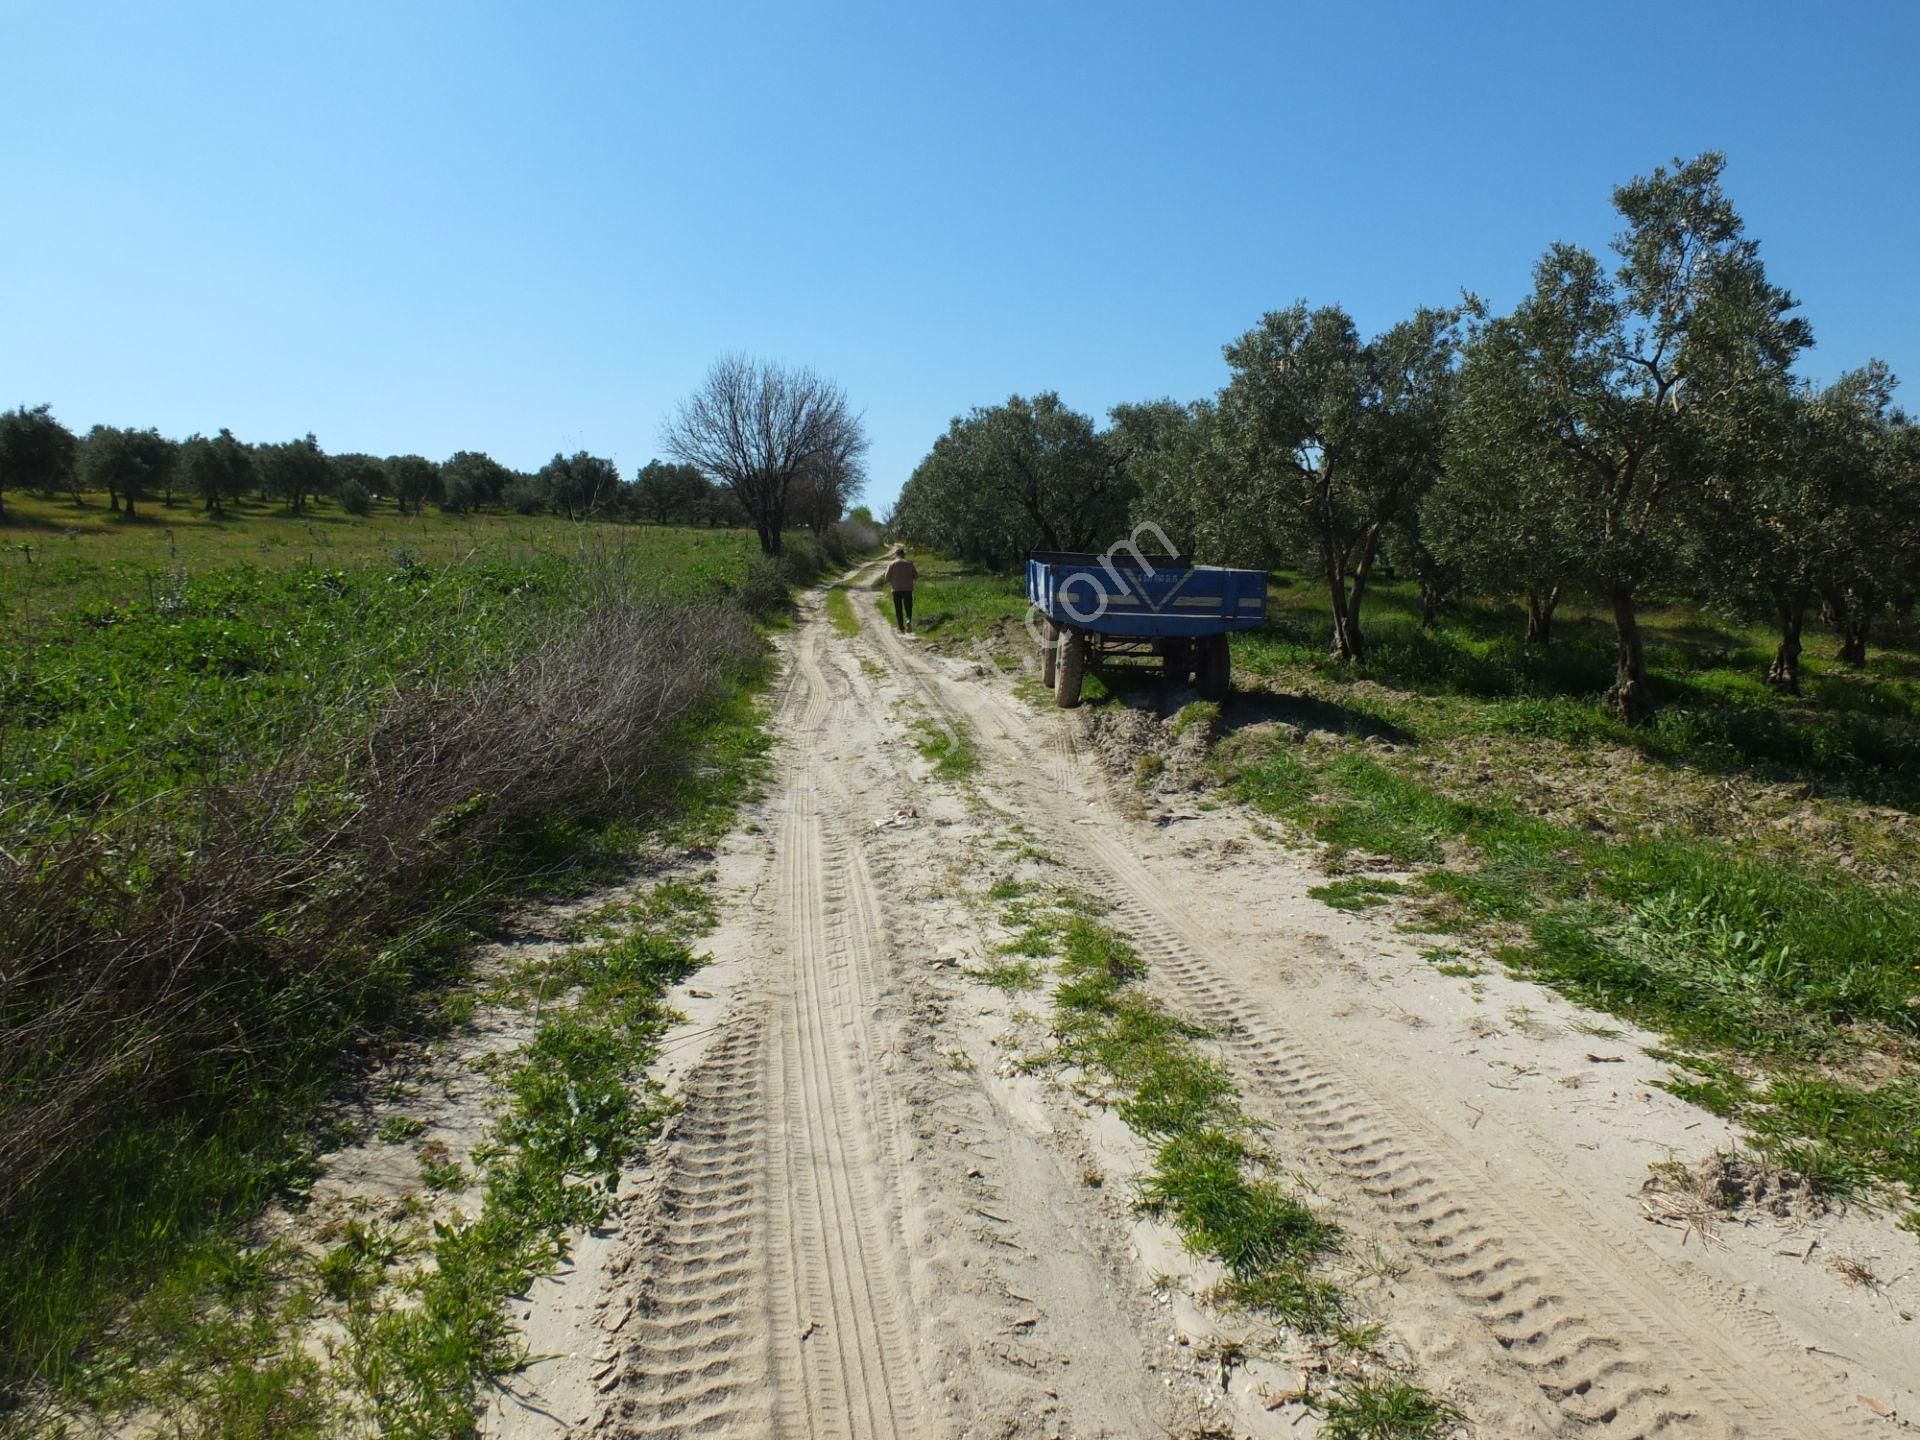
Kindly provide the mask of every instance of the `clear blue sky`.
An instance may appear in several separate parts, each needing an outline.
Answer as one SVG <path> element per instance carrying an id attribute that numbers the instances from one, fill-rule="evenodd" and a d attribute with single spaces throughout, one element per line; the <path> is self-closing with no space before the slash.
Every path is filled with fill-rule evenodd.
<path id="1" fill-rule="evenodd" d="M 719 353 L 736 349 L 813 365 L 844 384 L 874 437 L 872 499 L 884 504 L 954 413 L 1047 387 L 1095 414 L 1122 400 L 1207 394 L 1224 378 L 1219 345 L 1294 298 L 1343 302 L 1368 330 L 1467 287 L 1509 305 L 1548 241 L 1607 242 L 1610 186 L 1678 154 L 1726 149 L 1729 187 L 1778 278 L 1802 297 L 1819 345 L 1807 368 L 1825 376 L 1881 354 L 1920 391 L 1919 7 L 1912 4 L 1370 5 L 793 5 L 180 3 L 0 0 L 0 406 L 46 400 L 76 429 L 101 421 L 279 439 L 313 429 L 328 448 L 429 454 L 479 447 L 518 467 L 582 446 L 632 467 L 653 455 L 661 417 Z"/>

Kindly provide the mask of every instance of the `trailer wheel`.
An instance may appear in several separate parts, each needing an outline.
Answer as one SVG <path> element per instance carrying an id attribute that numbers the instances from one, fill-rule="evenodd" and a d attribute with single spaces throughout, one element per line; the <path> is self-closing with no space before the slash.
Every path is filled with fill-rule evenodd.
<path id="1" fill-rule="evenodd" d="M 1217 702 L 1226 699 L 1230 686 L 1230 653 L 1227 633 L 1220 633 L 1206 638 L 1200 647 L 1197 688 L 1204 699 Z"/>
<path id="2" fill-rule="evenodd" d="M 1043 621 L 1042 652 L 1042 682 L 1050 690 L 1054 687 L 1056 680 L 1057 657 L 1060 645 L 1060 631 L 1050 619 Z"/>
<path id="3" fill-rule="evenodd" d="M 1066 634 L 1057 656 L 1054 689 L 1055 703 L 1058 708 L 1068 709 L 1076 707 L 1080 700 L 1087 645 L 1085 636 L 1075 630 Z"/>

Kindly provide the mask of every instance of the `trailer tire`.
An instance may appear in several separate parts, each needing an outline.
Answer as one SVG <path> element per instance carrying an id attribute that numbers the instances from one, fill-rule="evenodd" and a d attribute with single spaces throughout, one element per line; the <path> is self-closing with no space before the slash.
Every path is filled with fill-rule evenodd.
<path id="1" fill-rule="evenodd" d="M 1060 631 L 1050 619 L 1043 621 L 1042 650 L 1042 684 L 1051 691 L 1056 681 L 1057 658 L 1060 645 Z"/>
<path id="2" fill-rule="evenodd" d="M 1074 708 L 1079 704 L 1086 658 L 1086 638 L 1078 631 L 1068 631 L 1057 655 L 1054 692 L 1056 707 L 1064 709 Z"/>
<path id="3" fill-rule="evenodd" d="M 1216 702 L 1226 700 L 1230 686 L 1230 653 L 1227 633 L 1210 636 L 1201 644 L 1197 688 L 1204 699 Z"/>

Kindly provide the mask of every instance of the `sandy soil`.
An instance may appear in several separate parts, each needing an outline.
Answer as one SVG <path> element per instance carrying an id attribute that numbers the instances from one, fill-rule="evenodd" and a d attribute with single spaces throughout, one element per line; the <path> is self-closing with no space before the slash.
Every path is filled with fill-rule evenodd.
<path id="1" fill-rule="evenodd" d="M 718 857 L 723 917 L 710 965 L 676 997 L 689 1019 L 667 1042 L 667 1082 L 685 1106 L 628 1181 L 618 1223 L 576 1247 L 573 1266 L 529 1294 L 525 1324 L 535 1363 L 487 1411 L 493 1437 L 1314 1435 L 1313 1417 L 1285 1399 L 1313 1360 L 1280 1347 L 1247 1364 L 1222 1365 L 1221 1341 L 1268 1341 L 1198 1300 L 1215 1276 L 1128 1203 L 1140 1149 L 1116 1120 L 1021 1059 L 1045 1037 L 1035 1009 L 967 976 L 998 935 L 978 896 L 1007 863 L 1001 837 L 1032 832 L 1137 943 L 1167 1004 L 1209 1024 L 1276 1147 L 1372 1262 L 1364 1294 L 1426 1386 L 1458 1404 L 1477 1436 L 1845 1436 L 1895 1433 L 1920 1406 L 1920 1292 L 1913 1240 L 1873 1214 L 1788 1212 L 1744 1225 L 1717 1223 L 1642 1188 L 1654 1161 L 1697 1162 L 1733 1140 L 1719 1120 L 1660 1091 L 1647 1035 L 1594 1032 L 1609 1022 L 1505 975 L 1442 976 L 1388 910 L 1343 914 L 1307 896 L 1323 875 L 1244 813 L 1162 796 L 1147 803 L 1096 760 L 1084 714 L 1035 710 L 993 668 L 931 656 L 858 603 L 862 634 L 837 636 L 811 600 L 790 639 L 776 706 L 778 784 Z M 981 749 L 981 773 L 963 790 L 936 781 L 905 730 L 921 714 L 964 726 Z"/>

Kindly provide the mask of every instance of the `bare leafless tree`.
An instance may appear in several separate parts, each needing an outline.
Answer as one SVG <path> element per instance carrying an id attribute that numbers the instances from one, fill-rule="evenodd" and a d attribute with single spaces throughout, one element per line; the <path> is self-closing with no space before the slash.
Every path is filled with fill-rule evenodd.
<path id="1" fill-rule="evenodd" d="M 662 447 L 676 459 L 695 466 L 734 494 L 757 531 L 763 553 L 777 556 L 796 487 L 815 474 L 855 466 L 867 445 L 858 419 L 850 410 L 843 391 L 808 368 L 790 368 L 737 354 L 716 361 L 699 390 L 682 402 L 662 431 Z"/>

